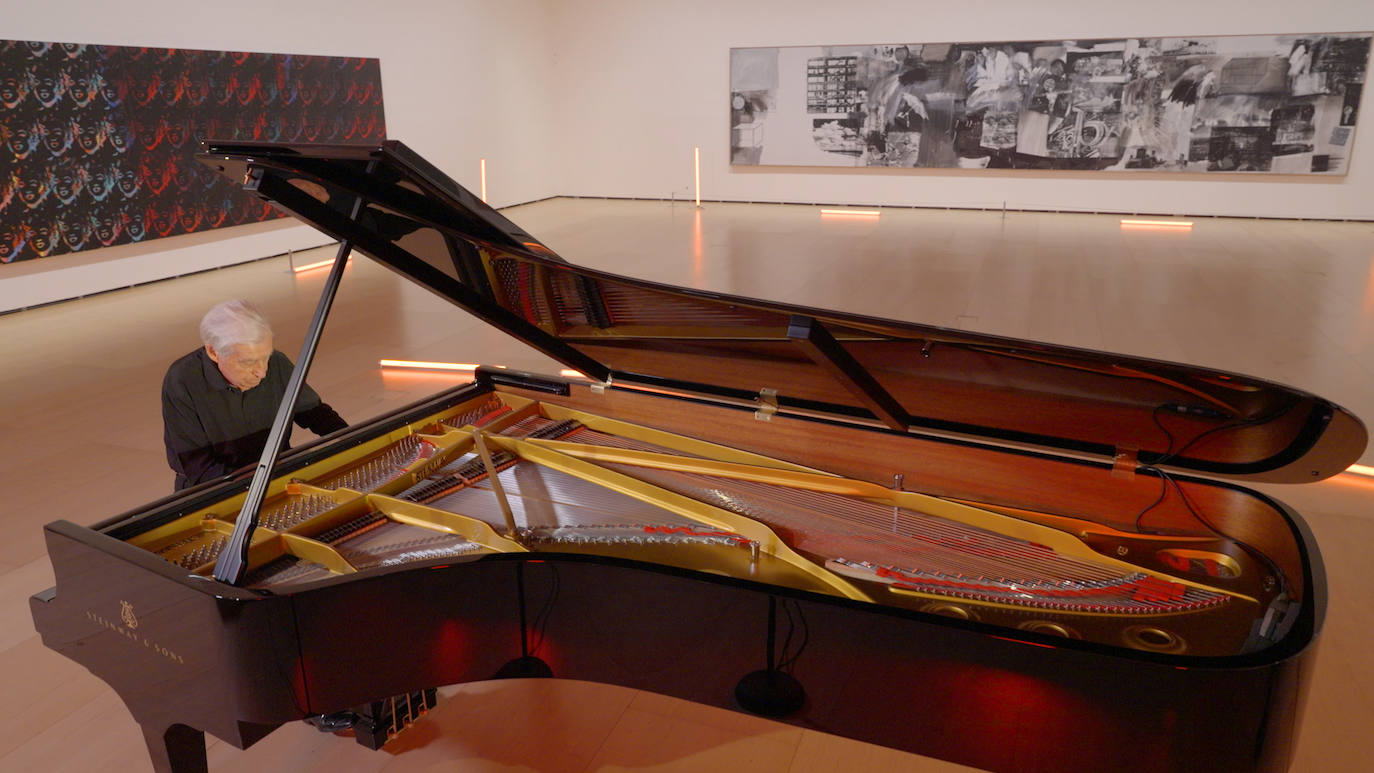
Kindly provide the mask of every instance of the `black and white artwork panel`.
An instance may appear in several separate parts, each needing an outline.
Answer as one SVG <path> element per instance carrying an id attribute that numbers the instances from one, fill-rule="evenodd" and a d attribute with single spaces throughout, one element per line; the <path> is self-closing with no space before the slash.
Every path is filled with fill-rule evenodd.
<path id="1" fill-rule="evenodd" d="M 1300 35 L 1156 38 L 795 47 L 734 49 L 731 53 L 731 163 L 748 165 L 1249 172 L 1285 174 L 1344 174 L 1348 169 L 1369 61 L 1370 33 L 1326 33 Z"/>

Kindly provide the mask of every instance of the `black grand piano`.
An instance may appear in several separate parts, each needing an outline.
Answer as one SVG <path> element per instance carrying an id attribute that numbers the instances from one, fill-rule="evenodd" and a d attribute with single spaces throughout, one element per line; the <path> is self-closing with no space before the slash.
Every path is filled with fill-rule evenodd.
<path id="1" fill-rule="evenodd" d="M 563 363 L 578 375 L 554 377 L 480 368 L 474 382 L 287 452 L 251 468 L 87 527 L 61 520 L 44 527 L 57 584 L 30 600 L 43 643 L 84 665 L 116 690 L 143 729 L 157 771 L 205 771 L 204 732 L 245 748 L 287 721 L 320 721 L 437 686 L 507 676 L 548 676 L 607 682 L 770 716 L 805 727 L 996 771 L 1282 771 L 1288 768 L 1327 595 L 1321 559 L 1299 515 L 1236 481 L 1314 482 L 1340 472 L 1363 453 L 1367 433 L 1354 416 L 1318 396 L 1242 375 L 654 284 L 570 265 L 398 142 L 370 148 L 209 143 L 201 160 L 342 242 L 329 288 L 355 249 Z M 327 288 L 296 371 L 304 375 L 333 293 Z"/>

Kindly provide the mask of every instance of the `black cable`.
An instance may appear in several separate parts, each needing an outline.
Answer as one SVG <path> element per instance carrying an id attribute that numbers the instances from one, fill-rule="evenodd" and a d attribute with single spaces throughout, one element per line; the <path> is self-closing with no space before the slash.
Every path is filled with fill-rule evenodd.
<path id="1" fill-rule="evenodd" d="M 1173 434 L 1160 419 L 1161 411 L 1168 410 L 1172 413 L 1177 413 L 1176 408 L 1170 404 L 1159 404 L 1152 410 L 1151 417 L 1156 426 L 1164 433 L 1168 441 L 1164 454 L 1149 463 L 1142 463 L 1141 468 L 1155 472 L 1161 476 L 1161 490 L 1159 495 L 1154 501 L 1139 512 L 1134 520 L 1134 529 L 1140 533 L 1153 533 L 1143 530 L 1142 522 L 1145 515 L 1164 501 L 1170 484 L 1178 485 L 1159 467 L 1178 457 L 1204 439 L 1217 433 L 1265 423 L 1282 414 L 1287 409 L 1280 409 L 1266 415 L 1216 426 L 1199 433 L 1180 447 L 1177 451 L 1172 450 L 1176 439 Z M 1195 516 L 1206 525 L 1206 521 L 1195 512 Z M 1222 538 L 1230 538 L 1217 532 Z"/>
<path id="2" fill-rule="evenodd" d="M 1237 538 L 1225 534 L 1201 513 L 1193 504 L 1178 482 L 1160 470 L 1161 475 L 1167 483 L 1172 485 L 1190 513 L 1209 530 L 1219 538 L 1235 544 L 1259 562 L 1267 566 L 1280 585 L 1280 593 L 1286 595 L 1290 589 L 1285 575 L 1279 568 L 1276 563 L 1261 551 L 1249 544 Z"/>
<path id="3" fill-rule="evenodd" d="M 551 584 L 551 589 L 543 605 L 535 617 L 531 626 L 536 635 L 535 642 L 529 649 L 529 654 L 534 655 L 543 645 L 547 626 L 551 618 L 552 612 L 561 589 L 561 579 L 556 566 L 549 562 L 541 562 L 550 570 Z"/>
<path id="4" fill-rule="evenodd" d="M 1204 439 L 1217 433 L 1261 424 L 1271 421 L 1286 412 L 1287 408 L 1282 408 L 1268 414 L 1213 427 L 1202 432 L 1192 438 L 1176 451 L 1172 450 L 1175 440 L 1173 435 L 1159 419 L 1161 411 L 1166 410 L 1179 415 L 1176 408 L 1170 404 L 1160 404 L 1154 408 L 1151 415 L 1154 422 L 1165 434 L 1169 442 L 1164 454 L 1145 466 L 1150 467 L 1165 464 L 1178 457 Z"/>
<path id="5" fill-rule="evenodd" d="M 1146 466 L 1145 469 L 1151 470 L 1161 475 L 1161 486 L 1159 495 L 1151 504 L 1147 506 L 1138 513 L 1134 520 L 1134 528 L 1137 533 L 1154 533 L 1144 530 L 1142 523 L 1143 519 L 1146 513 L 1153 509 L 1163 502 L 1168 490 L 1168 485 L 1162 472 L 1154 467 Z"/>
<path id="6" fill-rule="evenodd" d="M 784 659 L 777 665 L 777 670 L 790 670 L 800 658 L 809 643 L 809 625 L 799 603 L 795 601 L 790 601 L 791 605 L 796 607 L 797 618 L 800 622 L 802 634 L 801 641 L 795 653 L 789 657 L 786 657 L 786 644 L 783 651 Z M 786 600 L 783 607 L 788 610 L 789 625 L 792 625 L 792 615 Z M 789 631 L 788 640 L 791 640 L 791 631 Z"/>
<path id="7" fill-rule="evenodd" d="M 1166 404 L 1159 404 L 1153 410 L 1151 416 L 1153 421 L 1156 425 L 1166 436 L 1168 441 L 1163 458 L 1170 458 L 1175 440 L 1173 435 L 1163 424 L 1159 418 L 1160 411 L 1166 408 Z"/>
<path id="8" fill-rule="evenodd" d="M 1193 503 L 1179 483 L 1163 470 L 1149 466 L 1145 467 L 1157 474 L 1161 481 L 1161 492 L 1156 500 L 1137 515 L 1135 525 L 1137 533 L 1156 534 L 1161 533 L 1142 529 L 1141 520 L 1147 512 L 1160 504 L 1164 499 L 1171 485 L 1192 516 L 1217 538 L 1236 545 L 1256 561 L 1266 566 L 1279 584 L 1280 594 L 1287 594 L 1290 586 L 1285 575 L 1274 561 L 1261 551 L 1244 541 L 1226 534 L 1207 518 L 1202 513 Z"/>
<path id="9" fill-rule="evenodd" d="M 776 662 L 775 669 L 780 671 L 787 667 L 787 652 L 791 647 L 791 634 L 797 630 L 797 623 L 791 619 L 791 608 L 787 603 L 787 599 L 782 599 L 782 610 L 783 614 L 787 615 L 787 635 L 782 641 L 782 647 L 778 652 L 778 662 Z M 772 652 L 769 652 L 768 656 L 772 656 Z"/>

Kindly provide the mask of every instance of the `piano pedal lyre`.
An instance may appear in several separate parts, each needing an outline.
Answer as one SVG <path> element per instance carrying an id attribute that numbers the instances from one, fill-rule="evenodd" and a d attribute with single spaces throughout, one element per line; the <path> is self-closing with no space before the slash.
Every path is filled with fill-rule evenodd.
<path id="1" fill-rule="evenodd" d="M 437 692 L 434 687 L 370 703 L 355 710 L 359 718 L 353 728 L 356 742 L 376 751 L 428 712 L 437 702 Z"/>
<path id="2" fill-rule="evenodd" d="M 437 688 L 430 688 L 392 697 L 360 706 L 351 710 L 309 717 L 305 721 L 322 732 L 341 733 L 351 730 L 357 743 L 373 750 L 379 749 L 437 705 Z"/>

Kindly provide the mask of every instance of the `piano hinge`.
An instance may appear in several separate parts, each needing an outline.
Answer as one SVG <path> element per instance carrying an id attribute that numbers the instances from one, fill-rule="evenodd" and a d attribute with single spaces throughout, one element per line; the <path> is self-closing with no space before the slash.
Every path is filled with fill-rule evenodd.
<path id="1" fill-rule="evenodd" d="M 245 171 L 242 186 L 243 190 L 250 191 L 258 191 L 265 172 L 264 168 L 256 166 L 249 166 Z"/>
<path id="2" fill-rule="evenodd" d="M 1136 469 L 1138 465 L 1138 449 L 1130 446 L 1118 446 L 1115 450 L 1111 475 L 1114 478 L 1130 480 L 1134 478 Z"/>
<path id="3" fill-rule="evenodd" d="M 773 415 L 777 413 L 779 407 L 777 399 L 777 390 L 772 388 L 762 388 L 756 397 L 755 401 L 758 407 L 754 415 L 756 420 L 765 421 L 769 421 Z"/>
<path id="4" fill-rule="evenodd" d="M 612 376 L 609 374 L 604 382 L 593 382 L 590 386 L 591 391 L 596 394 L 604 394 L 608 387 L 612 386 L 613 380 Z"/>

